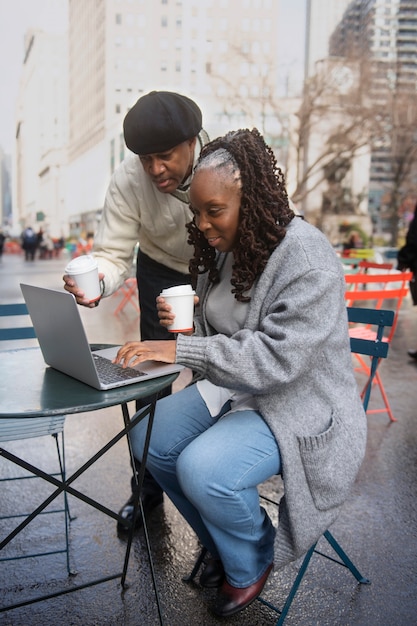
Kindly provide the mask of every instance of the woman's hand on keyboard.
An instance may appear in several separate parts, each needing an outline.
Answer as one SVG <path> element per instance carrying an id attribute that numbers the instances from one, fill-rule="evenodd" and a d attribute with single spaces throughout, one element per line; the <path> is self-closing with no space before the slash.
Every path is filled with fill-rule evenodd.
<path id="1" fill-rule="evenodd" d="M 119 350 L 113 362 L 121 364 L 124 368 L 128 366 L 132 367 L 145 361 L 150 360 L 166 363 L 175 363 L 176 355 L 176 341 L 164 340 L 154 340 L 156 341 L 130 342 L 125 343 Z"/>

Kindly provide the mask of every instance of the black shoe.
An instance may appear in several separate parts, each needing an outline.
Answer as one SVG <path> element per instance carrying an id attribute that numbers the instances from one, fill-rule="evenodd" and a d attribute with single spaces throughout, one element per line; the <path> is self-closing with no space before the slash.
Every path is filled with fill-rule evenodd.
<path id="1" fill-rule="evenodd" d="M 417 350 L 408 350 L 407 352 L 410 357 L 416 360 L 417 360 Z"/>
<path id="2" fill-rule="evenodd" d="M 133 522 L 134 503 L 133 502 L 134 498 L 133 493 L 129 499 L 119 512 L 119 515 L 125 519 L 125 523 L 118 521 L 117 524 L 117 532 L 127 532 L 131 526 Z M 144 512 L 146 517 L 158 506 L 163 503 L 163 493 L 151 494 L 145 494 L 142 497 L 142 503 Z M 140 509 L 138 509 L 134 525 L 136 529 L 139 529 L 143 523 L 142 517 Z"/>
<path id="3" fill-rule="evenodd" d="M 220 559 L 208 558 L 199 579 L 200 585 L 206 588 L 216 588 L 221 586 L 224 580 L 225 574 L 224 570 L 223 565 Z"/>

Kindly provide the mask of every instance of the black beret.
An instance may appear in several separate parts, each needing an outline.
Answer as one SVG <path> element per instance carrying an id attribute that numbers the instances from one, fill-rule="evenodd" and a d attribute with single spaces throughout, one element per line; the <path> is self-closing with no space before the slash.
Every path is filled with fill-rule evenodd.
<path id="1" fill-rule="evenodd" d="M 141 97 L 129 111 L 125 117 L 123 125 L 125 142 L 128 148 L 135 154 L 142 155 L 166 151 L 197 135 L 202 128 L 202 113 L 196 103 L 187 97 L 174 92 L 160 91 L 153 91 Z"/>

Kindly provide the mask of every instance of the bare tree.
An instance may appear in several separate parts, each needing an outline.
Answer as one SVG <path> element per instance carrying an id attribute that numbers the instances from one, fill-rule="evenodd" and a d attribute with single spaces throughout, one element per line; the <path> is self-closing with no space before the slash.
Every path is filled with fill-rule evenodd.
<path id="1" fill-rule="evenodd" d="M 415 197 L 417 193 L 417 104 L 414 93 L 408 89 L 403 89 L 397 81 L 396 88 L 387 89 L 383 92 L 385 96 L 382 100 L 380 106 L 380 135 L 375 137 L 374 148 L 376 152 L 381 151 L 385 158 L 386 176 L 383 186 L 387 201 L 383 209 L 387 220 L 390 224 L 391 244 L 395 246 L 397 244 L 400 206 L 408 196 Z M 398 69 L 396 75 L 400 76 Z"/>

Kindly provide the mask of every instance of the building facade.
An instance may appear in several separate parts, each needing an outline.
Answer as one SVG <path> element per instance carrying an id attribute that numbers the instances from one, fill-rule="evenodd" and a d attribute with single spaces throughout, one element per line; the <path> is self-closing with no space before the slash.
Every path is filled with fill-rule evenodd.
<path id="1" fill-rule="evenodd" d="M 276 92 L 279 60 L 277 51 L 278 3 L 274 0 L 243 0 L 238 3 L 231 0 L 160 0 L 153 2 L 146 0 L 97 0 L 93 3 L 82 0 L 69 0 L 69 111 L 68 212 L 72 233 L 77 234 L 93 229 L 102 207 L 106 188 L 113 172 L 126 155 L 121 125 L 127 112 L 139 97 L 154 89 L 175 91 L 193 98 L 202 109 L 204 126 L 211 138 L 240 126 L 258 127 L 272 141 L 282 134 L 282 124 L 277 115 Z"/>
<path id="2" fill-rule="evenodd" d="M 66 39 L 60 35 L 52 35 L 36 30 L 31 30 L 25 36 L 25 54 L 20 83 L 16 116 L 16 148 L 14 168 L 16 172 L 13 209 L 13 223 L 15 228 L 29 226 L 46 229 L 54 237 L 59 237 L 65 234 L 66 226 L 65 214 L 67 145 L 68 141 L 67 104 L 67 46 Z"/>
<path id="3" fill-rule="evenodd" d="M 374 105 L 374 117 L 381 120 L 380 128 L 376 129 L 371 147 L 371 163 L 369 179 L 369 208 L 376 231 L 391 230 L 395 234 L 401 202 L 410 194 L 415 196 L 417 189 L 417 137 L 416 133 L 417 111 L 415 100 L 417 89 L 417 0 L 357 0 L 351 2 L 332 37 L 330 49 L 331 54 L 357 59 L 368 73 L 369 83 L 369 97 Z"/>

